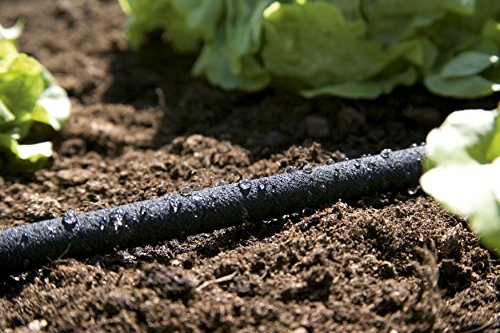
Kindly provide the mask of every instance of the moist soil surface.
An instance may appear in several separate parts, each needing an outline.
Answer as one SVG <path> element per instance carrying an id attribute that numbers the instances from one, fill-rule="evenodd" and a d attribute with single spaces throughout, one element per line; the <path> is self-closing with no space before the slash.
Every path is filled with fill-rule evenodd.
<path id="1" fill-rule="evenodd" d="M 269 220 L 134 248 L 122 249 L 86 259 L 56 258 L 43 268 L 0 280 L 0 332 L 174 332 L 231 331 L 254 332 L 497 332 L 500 328 L 500 260 L 483 248 L 464 220 L 451 215 L 417 188 L 408 191 L 374 194 L 355 201 L 338 201 L 319 209 L 308 209 Z M 0 21 L 6 27 L 21 19 L 27 24 L 18 45 L 21 50 L 40 59 L 72 97 L 73 114 L 60 133 L 54 133 L 55 155 L 47 167 L 31 176 L 4 174 L 0 179 L 0 227 L 5 228 L 61 216 L 68 209 L 84 212 L 156 197 L 196 184 L 206 187 L 283 172 L 287 166 L 319 165 L 331 158 L 337 161 L 377 153 L 383 148 L 399 149 L 424 141 L 427 131 L 438 125 L 451 110 L 476 107 L 493 108 L 499 97 L 476 101 L 460 101 L 434 97 L 420 87 L 402 88 L 372 102 L 324 98 L 307 100 L 287 92 L 270 89 L 254 94 L 223 91 L 189 75 L 195 57 L 173 53 L 165 37 L 154 33 L 140 52 L 129 51 L 122 29 L 126 19 L 116 0 L 1 0 Z"/>

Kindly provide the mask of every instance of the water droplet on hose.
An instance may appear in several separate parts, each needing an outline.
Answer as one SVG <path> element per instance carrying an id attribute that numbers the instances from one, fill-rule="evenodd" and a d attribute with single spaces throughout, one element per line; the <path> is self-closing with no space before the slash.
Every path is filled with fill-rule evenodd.
<path id="1" fill-rule="evenodd" d="M 307 164 L 303 166 L 302 171 L 308 174 L 312 173 L 313 169 L 313 167 L 311 165 Z"/>
<path id="2" fill-rule="evenodd" d="M 263 191 L 264 189 L 265 191 L 266 186 L 264 185 L 266 184 L 260 183 L 258 185 L 259 190 Z"/>
<path id="3" fill-rule="evenodd" d="M 417 194 L 420 189 L 420 186 L 417 186 L 413 188 L 408 188 L 407 193 L 411 196 L 413 196 Z"/>
<path id="4" fill-rule="evenodd" d="M 203 186 L 200 184 L 195 184 L 192 189 L 194 191 L 199 191 L 203 189 Z"/>
<path id="5" fill-rule="evenodd" d="M 246 191 L 250 190 L 250 189 L 252 185 L 251 181 L 247 179 L 244 179 L 239 182 L 239 186 L 241 190 Z"/>
<path id="6" fill-rule="evenodd" d="M 354 166 L 358 169 L 362 168 L 361 167 L 361 164 L 359 162 L 355 162 Z"/>
<path id="7" fill-rule="evenodd" d="M 24 231 L 21 235 L 21 245 L 23 245 L 24 246 L 28 239 L 29 238 L 27 233 L 25 232 Z"/>
<path id="8" fill-rule="evenodd" d="M 192 199 L 193 201 L 196 205 L 200 205 L 200 206 L 204 204 L 204 201 L 202 196 L 197 195 L 193 195 Z"/>
<path id="9" fill-rule="evenodd" d="M 148 214 L 148 208 L 145 206 L 140 206 L 139 211 L 139 217 L 142 218 L 146 217 Z"/>
<path id="10" fill-rule="evenodd" d="M 48 230 L 52 237 L 55 233 L 56 231 L 56 230 L 54 226 L 52 225 L 51 225 L 47 227 Z"/>
<path id="11" fill-rule="evenodd" d="M 183 196 L 189 196 L 191 193 L 191 188 L 189 186 L 185 186 L 180 189 L 180 194 Z"/>
<path id="12" fill-rule="evenodd" d="M 182 204 L 177 198 L 173 197 L 174 198 L 171 198 L 170 204 L 171 210 L 174 214 L 177 213 L 180 208 L 181 208 Z"/>
<path id="13" fill-rule="evenodd" d="M 285 170 L 286 173 L 292 173 L 296 171 L 296 168 L 293 166 L 290 165 L 286 167 Z"/>
<path id="14" fill-rule="evenodd" d="M 73 210 L 67 210 L 67 211 L 63 213 L 61 221 L 65 227 L 73 227 L 77 224 L 78 220 L 78 218 L 77 220 L 78 214 Z"/>
<path id="15" fill-rule="evenodd" d="M 329 165 L 331 165 L 335 163 L 335 160 L 331 158 L 329 158 L 326 160 L 326 164 Z"/>
<path id="16" fill-rule="evenodd" d="M 385 148 L 387 149 L 383 149 L 380 154 L 383 158 L 388 158 L 392 151 L 391 149 Z"/>
<path id="17" fill-rule="evenodd" d="M 410 146 L 410 148 L 414 148 L 418 146 L 417 143 L 412 143 Z"/>
<path id="18" fill-rule="evenodd" d="M 124 218 L 124 214 L 122 210 L 120 209 L 118 209 L 110 213 L 110 220 L 111 226 L 114 232 L 118 232 L 119 229 L 123 226 Z"/>

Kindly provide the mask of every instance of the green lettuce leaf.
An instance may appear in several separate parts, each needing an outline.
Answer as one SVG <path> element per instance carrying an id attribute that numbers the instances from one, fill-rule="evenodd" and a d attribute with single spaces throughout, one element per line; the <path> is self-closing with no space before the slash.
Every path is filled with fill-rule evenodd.
<path id="1" fill-rule="evenodd" d="M 11 169 L 18 171 L 32 171 L 42 166 L 52 154 L 52 144 L 48 142 L 29 144 L 22 143 L 28 136 L 34 123 L 41 123 L 50 126 L 56 131 L 60 130 L 64 121 L 70 116 L 70 102 L 65 91 L 59 87 L 51 74 L 35 59 L 25 54 L 19 53 L 15 46 L 15 39 L 20 35 L 22 24 L 16 24 L 13 28 L 5 29 L 0 24 L 0 151 L 9 158 Z M 4 171 L 7 165 L 3 164 L 0 173 Z"/>
<path id="2" fill-rule="evenodd" d="M 149 32 L 159 29 L 165 30 L 175 49 L 185 52 L 198 52 L 199 56 L 193 67 L 193 74 L 207 78 L 209 82 L 225 89 L 240 89 L 246 91 L 258 91 L 272 84 L 294 90 L 307 97 L 322 95 L 372 99 L 392 91 L 396 86 L 422 83 L 432 92 L 440 95 L 464 98 L 483 97 L 500 89 L 500 69 L 496 60 L 500 52 L 500 0 L 429 0 L 407 1 L 402 5 L 401 0 L 282 0 L 278 1 L 266 0 L 120 0 L 124 11 L 131 16 L 125 30 L 133 48 L 140 47 Z"/>
<path id="3" fill-rule="evenodd" d="M 430 132 L 427 138 L 426 153 L 424 164 L 424 173 L 419 181 L 424 191 L 431 195 L 453 213 L 468 217 L 471 229 L 476 232 L 485 245 L 500 255 L 500 114 L 498 109 L 493 111 L 475 110 L 458 111 L 450 114 L 441 127 Z"/>

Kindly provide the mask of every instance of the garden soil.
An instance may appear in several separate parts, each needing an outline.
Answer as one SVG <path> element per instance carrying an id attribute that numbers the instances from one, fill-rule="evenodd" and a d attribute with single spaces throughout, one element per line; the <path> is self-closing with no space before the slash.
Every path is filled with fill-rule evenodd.
<path id="1" fill-rule="evenodd" d="M 417 188 L 401 192 L 379 193 L 352 201 L 338 201 L 320 209 L 299 210 L 295 213 L 214 232 L 175 239 L 135 248 L 124 248 L 82 260 L 60 257 L 40 269 L 0 280 L 0 331 L 7 332 L 307 332 L 498 332 L 500 328 L 500 260 L 483 248 L 464 220 L 451 215 Z M 0 23 L 8 27 L 20 18 L 26 25 L 18 47 L 37 58 L 52 72 L 71 97 L 74 112 L 61 133 L 55 133 L 55 156 L 46 168 L 30 176 L 4 174 L 0 179 L 0 228 L 5 228 L 60 216 L 68 209 L 84 212 L 178 192 L 181 187 L 199 185 L 206 187 L 283 172 L 287 166 L 320 165 L 329 159 L 340 160 L 378 153 L 382 148 L 400 149 L 425 140 L 426 133 L 453 110 L 474 107 L 493 108 L 499 97 L 475 101 L 448 100 L 427 94 L 421 87 L 398 89 L 392 94 L 373 101 L 357 101 L 332 98 L 304 99 L 290 93 L 271 89 L 257 93 L 225 92 L 189 75 L 194 56 L 175 54 L 168 45 L 168 38 L 155 32 L 141 51 L 133 53 L 127 46 L 122 28 L 127 20 L 116 0 L 0 0 Z"/>

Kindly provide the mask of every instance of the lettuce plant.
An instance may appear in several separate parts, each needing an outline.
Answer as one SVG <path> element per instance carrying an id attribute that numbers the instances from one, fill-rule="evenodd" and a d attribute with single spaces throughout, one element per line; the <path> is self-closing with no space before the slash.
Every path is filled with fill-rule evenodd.
<path id="1" fill-rule="evenodd" d="M 25 54 L 18 52 L 15 43 L 22 30 L 22 24 L 19 23 L 10 28 L 3 28 L 0 24 L 0 152 L 7 156 L 12 165 L 16 165 L 17 171 L 29 171 L 42 166 L 52 154 L 52 145 L 50 141 L 26 144 L 22 142 L 29 136 L 33 123 L 39 123 L 49 125 L 55 130 L 60 130 L 63 122 L 67 119 L 70 113 L 70 103 L 65 91 L 59 87 L 51 74 L 35 59 Z M 0 167 L 0 173 L 4 171 L 7 166 L 3 163 Z"/>
<path id="2" fill-rule="evenodd" d="M 471 229 L 477 233 L 485 245 L 500 255 L 500 114 L 498 109 L 493 111 L 475 110 L 458 111 L 450 114 L 440 128 L 432 130 L 427 137 L 426 154 L 424 165 L 425 172 L 420 180 L 423 190 L 435 198 L 452 212 L 467 217 L 470 222 Z"/>
<path id="3" fill-rule="evenodd" d="M 273 84 L 296 90 L 304 96 L 331 95 L 350 98 L 374 98 L 390 91 L 398 85 L 412 85 L 421 81 L 433 93 L 451 97 L 470 98 L 485 96 L 500 90 L 500 69 L 498 56 L 500 52 L 500 0 L 436 0 L 414 1 L 388 0 L 296 0 L 292 1 L 252 0 L 243 1 L 225 0 L 120 0 L 123 10 L 131 16 L 125 30 L 132 47 L 137 48 L 144 42 L 148 33 L 159 29 L 167 32 L 174 48 L 183 52 L 199 52 L 192 74 L 206 77 L 208 81 L 225 89 L 239 89 L 247 91 L 256 91 Z"/>

